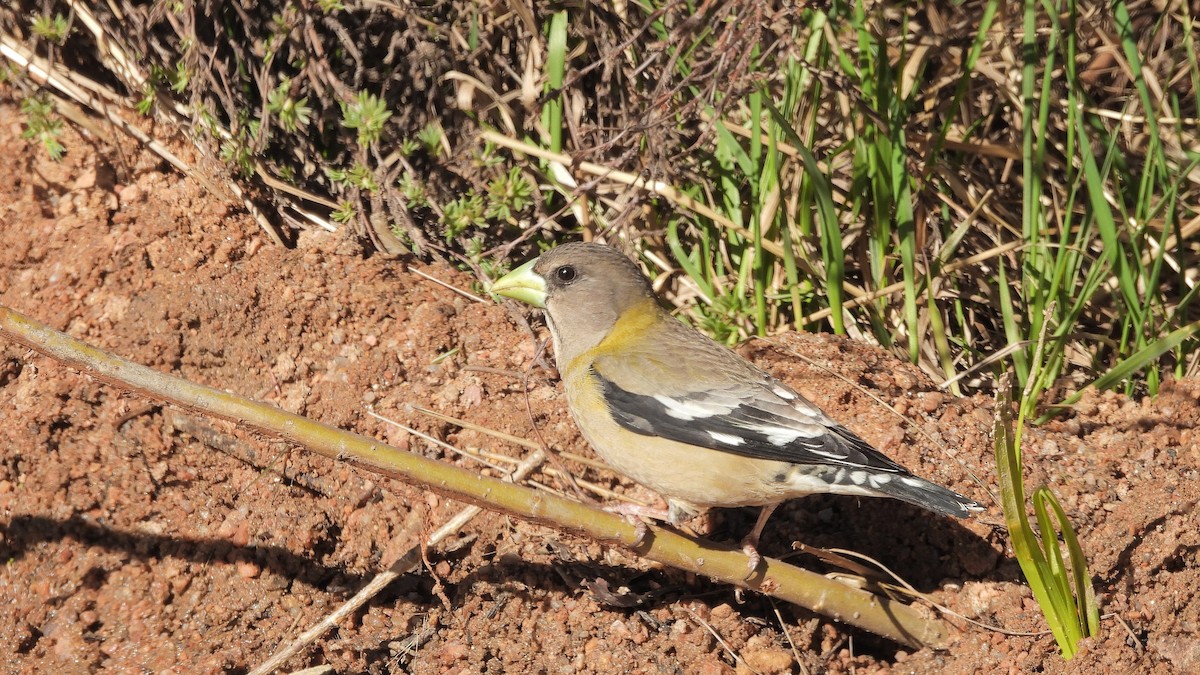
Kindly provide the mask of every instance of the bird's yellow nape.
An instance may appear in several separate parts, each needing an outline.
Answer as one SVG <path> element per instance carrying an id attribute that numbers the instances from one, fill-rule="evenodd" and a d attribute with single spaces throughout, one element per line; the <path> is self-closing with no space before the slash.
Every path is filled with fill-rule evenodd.
<path id="1" fill-rule="evenodd" d="M 539 259 L 535 258 L 512 271 L 495 282 L 491 288 L 491 293 L 512 298 L 538 308 L 544 308 L 546 297 L 546 284 L 544 279 L 532 270 Z"/>

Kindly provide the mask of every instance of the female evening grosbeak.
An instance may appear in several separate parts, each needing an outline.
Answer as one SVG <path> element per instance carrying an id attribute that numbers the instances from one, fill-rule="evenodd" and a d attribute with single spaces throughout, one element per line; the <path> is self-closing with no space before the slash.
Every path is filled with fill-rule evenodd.
<path id="1" fill-rule="evenodd" d="M 571 412 L 585 439 L 610 466 L 666 498 L 668 510 L 626 505 L 610 509 L 629 516 L 648 516 L 675 525 L 712 507 L 762 506 L 757 523 L 742 543 L 753 571 L 761 560 L 755 548 L 766 521 L 781 501 L 813 493 L 892 497 L 940 513 L 960 517 L 982 508 L 974 500 L 915 476 L 829 417 L 800 394 L 723 346 L 671 316 L 657 301 L 650 284 L 635 263 L 613 248 L 588 242 L 558 246 L 496 281 L 491 291 L 544 309 Z"/>

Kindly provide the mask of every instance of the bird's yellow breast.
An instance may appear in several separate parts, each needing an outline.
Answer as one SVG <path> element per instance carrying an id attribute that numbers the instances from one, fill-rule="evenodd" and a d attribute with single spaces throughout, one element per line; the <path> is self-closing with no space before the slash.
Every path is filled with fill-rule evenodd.
<path id="1" fill-rule="evenodd" d="M 565 373 L 589 372 L 592 364 L 599 358 L 604 356 L 619 355 L 633 346 L 639 344 L 656 331 L 657 325 L 663 318 L 664 312 L 652 298 L 647 298 L 625 311 L 599 343 L 575 357 L 566 366 Z M 671 320 L 668 314 L 666 319 Z"/>

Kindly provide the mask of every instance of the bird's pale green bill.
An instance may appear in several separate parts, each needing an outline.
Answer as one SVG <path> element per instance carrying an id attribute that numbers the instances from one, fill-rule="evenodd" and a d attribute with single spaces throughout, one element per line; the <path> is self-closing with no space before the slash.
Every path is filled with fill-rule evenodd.
<path id="1" fill-rule="evenodd" d="M 546 283 L 542 277 L 532 271 L 537 261 L 536 257 L 512 271 L 495 282 L 491 288 L 491 293 L 515 299 L 538 308 L 544 308 L 546 297 Z"/>

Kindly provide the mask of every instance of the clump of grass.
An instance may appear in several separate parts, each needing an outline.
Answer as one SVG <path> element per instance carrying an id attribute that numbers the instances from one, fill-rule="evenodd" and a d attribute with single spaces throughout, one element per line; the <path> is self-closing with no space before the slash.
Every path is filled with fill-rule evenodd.
<path id="1" fill-rule="evenodd" d="M 711 131 L 701 138 L 693 173 L 675 188 L 720 215 L 665 209 L 658 215 L 666 236 L 632 240 L 655 260 L 673 259 L 685 275 L 677 290 L 694 322 L 726 342 L 794 327 L 852 333 L 898 350 L 952 390 L 1013 370 L 1021 387 L 1029 385 L 1035 337 L 1050 328 L 1037 390 L 1097 383 L 1156 391 L 1164 371 L 1182 375 L 1200 359 L 1193 330 L 1183 328 L 1194 307 L 1197 245 L 1182 234 L 1200 212 L 1184 195 L 1200 196 L 1200 157 L 1179 151 L 1197 138 L 1183 111 L 1195 114 L 1200 80 L 1194 52 L 1143 39 L 1123 2 L 1086 21 L 1099 9 L 1068 0 L 1049 6 L 1027 1 L 1013 23 L 994 0 L 964 4 L 954 29 L 971 40 L 938 43 L 936 34 L 921 31 L 920 7 L 900 8 L 854 0 L 800 13 L 787 50 L 769 42 L 752 42 L 739 56 L 745 75 L 736 98 L 688 84 L 705 67 L 714 44 L 736 42 L 733 29 L 686 32 L 669 20 L 669 6 L 646 6 L 650 30 L 661 38 L 675 72 L 678 99 L 699 108 Z M 1106 29 L 1119 38 L 1130 79 L 1098 89 L 1095 72 L 1080 70 L 1081 57 Z M 1195 40 L 1174 17 L 1137 17 L 1189 45 Z M 1144 74 L 1152 70 L 1188 83 L 1153 95 Z M 543 108 L 543 121 L 558 120 L 558 84 Z M 737 24 L 745 7 L 736 4 L 726 9 L 727 25 Z M 1124 133 L 1131 122 L 1145 132 L 1144 138 Z M 1023 48 L 1016 53 L 1003 47 L 1014 36 Z M 994 96 L 980 96 L 981 84 L 993 87 Z M 556 63 L 546 81 L 560 83 Z"/>
<path id="2" fill-rule="evenodd" d="M 1051 490 L 1043 485 L 1033 491 L 1032 500 L 1038 528 L 1035 532 L 1026 512 L 1027 501 L 1022 469 L 1021 442 L 1027 411 L 1034 409 L 1037 393 L 1033 378 L 1023 394 L 1015 426 L 1012 418 L 1011 377 L 1005 375 L 997 389 L 994 440 L 1003 512 L 1015 555 L 1065 659 L 1073 658 L 1081 638 L 1097 634 L 1099 627 L 1099 610 L 1081 544 L 1067 515 Z M 1060 546 L 1067 548 L 1068 557 L 1065 562 Z M 1037 354 L 1039 362 L 1042 355 L 1041 342 Z M 1061 534 L 1062 542 L 1055 536 L 1056 531 Z"/>

